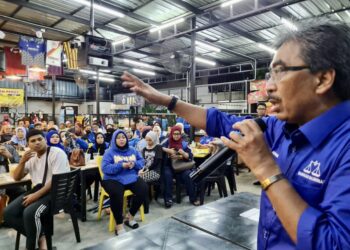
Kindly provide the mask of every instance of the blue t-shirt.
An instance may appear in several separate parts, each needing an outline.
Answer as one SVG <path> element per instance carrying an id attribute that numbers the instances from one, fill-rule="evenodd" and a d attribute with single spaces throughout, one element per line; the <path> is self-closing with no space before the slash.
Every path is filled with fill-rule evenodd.
<path id="1" fill-rule="evenodd" d="M 31 37 L 24 36 L 20 36 L 19 45 L 22 55 L 22 63 L 23 65 L 40 67 L 45 67 L 45 56 L 46 48 L 44 39 L 40 39 Z"/>
<path id="2" fill-rule="evenodd" d="M 263 118 L 266 123 L 265 139 L 276 161 L 284 175 L 296 191 L 309 206 L 302 214 L 298 223 L 297 236 L 297 245 L 294 244 L 283 227 L 274 210 L 265 192 L 262 192 L 260 208 L 260 215 L 258 235 L 258 249 L 315 249 L 319 250 L 338 249 L 350 249 L 350 143 L 350 100 L 341 103 L 300 127 L 279 120 L 275 117 L 269 117 Z M 209 135 L 218 137 L 223 135 L 227 136 L 232 129 L 232 124 L 243 118 L 230 116 L 215 109 L 209 109 L 207 113 L 206 131 Z"/>

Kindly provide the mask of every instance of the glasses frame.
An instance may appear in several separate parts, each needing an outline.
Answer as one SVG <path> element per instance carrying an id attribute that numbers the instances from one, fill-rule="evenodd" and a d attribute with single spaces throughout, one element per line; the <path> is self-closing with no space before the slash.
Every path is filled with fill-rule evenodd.
<path id="1" fill-rule="evenodd" d="M 306 69 L 310 69 L 310 66 L 280 66 L 282 67 L 271 68 L 268 70 L 270 71 L 265 74 L 265 79 L 266 81 L 270 81 L 272 79 L 275 81 L 277 81 L 281 80 L 281 76 L 277 78 L 280 78 L 276 80 L 276 78 L 276 76 L 283 72 L 294 71 L 298 71 Z M 272 76 L 274 75 L 274 77 Z"/>

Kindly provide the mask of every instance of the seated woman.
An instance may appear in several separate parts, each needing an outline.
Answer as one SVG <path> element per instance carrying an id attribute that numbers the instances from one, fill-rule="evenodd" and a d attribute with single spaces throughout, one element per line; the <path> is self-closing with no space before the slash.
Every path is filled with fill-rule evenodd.
<path id="1" fill-rule="evenodd" d="M 159 139 L 159 143 L 162 144 L 162 143 L 166 138 L 167 140 L 167 133 L 164 131 L 162 131 L 160 126 L 155 125 L 152 130 L 152 131 L 156 133 Z"/>
<path id="2" fill-rule="evenodd" d="M 12 136 L 10 143 L 11 144 L 18 150 L 22 151 L 27 146 L 26 135 L 26 129 L 23 127 L 20 127 L 16 128 L 16 134 Z"/>
<path id="3" fill-rule="evenodd" d="M 142 179 L 148 183 L 154 182 L 159 180 L 162 163 L 162 158 L 163 154 L 161 144 L 160 146 L 158 136 L 155 132 L 151 131 L 146 134 L 145 139 L 147 143 L 146 147 L 142 150 L 142 155 L 145 160 L 145 164 L 144 168 L 138 172 Z"/>
<path id="4" fill-rule="evenodd" d="M 63 147 L 62 142 L 59 133 L 55 130 L 50 130 L 46 135 L 46 141 L 48 146 L 55 147 L 62 149 L 64 152 L 64 145 Z"/>
<path id="5" fill-rule="evenodd" d="M 116 229 L 115 234 L 118 235 L 125 232 L 123 225 L 123 203 L 124 191 L 130 189 L 134 195 L 129 213 L 127 215 L 124 224 L 134 229 L 138 227 L 138 223 L 133 219 L 139 208 L 144 202 L 148 193 L 148 188 L 146 183 L 138 176 L 138 172 L 144 167 L 144 160 L 139 152 L 134 147 L 129 147 L 128 140 L 126 133 L 122 130 L 118 130 L 113 133 L 110 147 L 104 154 L 102 162 L 102 170 L 104 174 L 102 185 L 110 197 L 111 203 L 111 209 L 114 215 L 116 222 Z"/>
<path id="6" fill-rule="evenodd" d="M 105 137 L 103 133 L 99 132 L 95 135 L 95 142 L 92 147 L 93 153 L 99 153 L 97 154 L 103 156 L 105 152 L 108 148 L 109 147 L 109 143 L 105 142 Z"/>
<path id="7" fill-rule="evenodd" d="M 186 161 L 192 160 L 193 156 L 187 142 L 182 139 L 182 129 L 178 126 L 173 126 L 169 136 L 169 140 L 165 142 L 163 146 L 163 150 L 167 156 L 164 163 L 164 199 L 166 208 L 170 208 L 173 202 L 172 197 L 173 177 L 175 174 L 173 171 L 171 159 L 182 159 Z M 196 198 L 196 194 L 194 184 L 191 179 L 189 175 L 192 170 L 185 170 L 179 173 L 176 173 L 181 181 L 185 184 L 190 201 L 193 205 L 198 206 L 199 202 Z"/>
<path id="8" fill-rule="evenodd" d="M 189 138 L 188 134 L 185 133 L 184 127 L 183 123 L 177 123 L 174 125 L 181 128 L 181 134 L 182 140 L 188 143 L 190 142 L 190 138 Z"/>
<path id="9" fill-rule="evenodd" d="M 88 143 L 78 137 L 74 134 L 67 131 L 61 131 L 59 134 L 60 137 L 62 141 L 64 148 L 65 151 L 68 157 L 69 158 L 74 148 L 78 148 L 83 149 L 83 150 L 85 153 L 88 148 Z"/>

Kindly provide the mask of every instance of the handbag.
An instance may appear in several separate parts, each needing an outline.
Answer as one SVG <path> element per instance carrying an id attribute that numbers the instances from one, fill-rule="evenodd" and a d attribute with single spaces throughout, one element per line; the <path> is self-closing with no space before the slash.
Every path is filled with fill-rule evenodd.
<path id="1" fill-rule="evenodd" d="M 195 163 L 192 159 L 192 161 L 185 161 L 181 159 L 171 159 L 172 167 L 175 173 L 179 173 L 185 170 L 191 169 L 195 167 Z"/>
<path id="2" fill-rule="evenodd" d="M 73 149 L 69 160 L 69 164 L 75 167 L 85 166 L 85 156 L 83 150 L 78 148 L 74 148 L 76 149 Z"/>

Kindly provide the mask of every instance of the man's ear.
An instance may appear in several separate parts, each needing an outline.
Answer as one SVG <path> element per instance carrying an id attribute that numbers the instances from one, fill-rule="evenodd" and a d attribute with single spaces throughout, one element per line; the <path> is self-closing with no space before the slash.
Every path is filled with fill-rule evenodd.
<path id="1" fill-rule="evenodd" d="M 336 74 L 336 73 L 334 69 L 330 69 L 328 70 L 322 71 L 316 74 L 317 79 L 316 80 L 317 85 L 316 88 L 316 93 L 319 94 L 323 94 L 329 91 L 332 87 L 333 86 Z"/>

